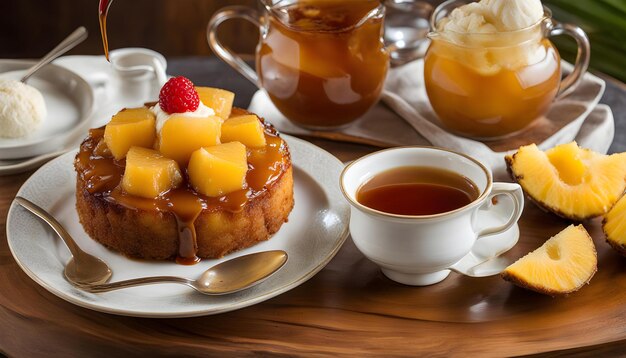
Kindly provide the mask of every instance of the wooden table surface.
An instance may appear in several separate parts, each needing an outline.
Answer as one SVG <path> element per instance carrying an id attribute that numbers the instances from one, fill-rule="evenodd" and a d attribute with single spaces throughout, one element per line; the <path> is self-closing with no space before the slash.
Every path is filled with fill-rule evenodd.
<path id="1" fill-rule="evenodd" d="M 83 356 L 94 357 L 164 355 L 188 356 L 299 355 L 315 356 L 322 355 L 437 355 L 442 356 L 476 354 L 483 356 L 502 356 L 535 354 L 554 355 L 623 355 L 626 349 L 626 259 L 617 255 L 604 241 L 598 219 L 585 223 L 595 242 L 599 257 L 599 270 L 589 285 L 567 298 L 551 298 L 516 288 L 497 277 L 478 279 L 453 274 L 440 284 L 422 288 L 399 285 L 385 278 L 374 264 L 364 258 L 349 239 L 334 259 L 317 275 L 297 288 L 260 304 L 237 311 L 213 316 L 183 319 L 149 319 L 117 316 L 91 311 L 63 301 L 36 284 L 18 266 L 9 252 L 6 239 L 6 217 L 8 208 L 18 189 L 33 172 L 0 178 L 0 352 L 17 357 L 62 356 Z M 254 91 L 253 87 L 215 59 L 172 59 L 169 68 L 169 73 L 186 75 L 198 84 L 228 88 L 238 93 L 236 105 L 245 107 Z M 508 255 L 518 257 L 535 248 L 569 224 L 528 204 L 520 223 L 521 241 Z M 609 83 L 603 102 L 612 106 L 616 120 L 616 139 L 610 150 L 626 150 L 626 90 L 621 83 Z M 354 159 L 376 149 L 371 147 L 312 140 L 344 161 Z"/>

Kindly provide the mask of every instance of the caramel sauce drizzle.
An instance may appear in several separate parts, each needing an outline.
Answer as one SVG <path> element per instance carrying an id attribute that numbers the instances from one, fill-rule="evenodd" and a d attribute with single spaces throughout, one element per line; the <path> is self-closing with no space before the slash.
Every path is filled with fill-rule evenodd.
<path id="1" fill-rule="evenodd" d="M 98 9 L 99 21 L 100 28 L 103 45 L 105 56 L 107 61 L 109 61 L 109 51 L 107 31 L 107 18 L 110 6 L 113 0 L 100 0 Z"/>
<path id="2" fill-rule="evenodd" d="M 179 248 L 176 262 L 180 264 L 191 265 L 201 261 L 197 256 L 197 245 L 196 232 L 194 223 L 203 210 L 213 211 L 224 210 L 235 213 L 242 211 L 249 200 L 263 194 L 270 185 L 279 179 L 287 165 L 289 156 L 286 144 L 278 135 L 274 128 L 264 122 L 267 145 L 263 148 L 247 148 L 248 168 L 246 176 L 247 188 L 219 197 L 208 197 L 196 192 L 191 186 L 185 169 L 181 168 L 183 173 L 184 181 L 180 187 L 171 190 L 154 199 L 141 198 L 122 191 L 121 182 L 125 168 L 125 160 L 115 161 L 107 150 L 103 148 L 104 127 L 90 130 L 89 135 L 81 145 L 75 160 L 75 167 L 82 180 L 86 183 L 86 188 L 89 193 L 101 197 L 110 202 L 132 210 L 154 211 L 172 213 L 176 219 L 179 239 Z M 233 109 L 233 115 L 240 115 L 248 112 Z"/>

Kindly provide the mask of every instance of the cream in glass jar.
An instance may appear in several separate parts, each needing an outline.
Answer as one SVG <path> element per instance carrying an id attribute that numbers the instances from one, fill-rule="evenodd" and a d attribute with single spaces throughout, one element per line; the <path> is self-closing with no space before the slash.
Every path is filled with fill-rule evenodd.
<path id="1" fill-rule="evenodd" d="M 540 0 L 484 0 L 476 2 L 449 0 L 436 9 L 430 24 L 434 30 L 429 36 L 432 41 L 425 58 L 425 84 L 429 99 L 442 124 L 452 131 L 465 136 L 482 139 L 494 139 L 514 134 L 524 129 L 545 113 L 556 96 L 561 94 L 565 95 L 577 85 L 588 64 L 589 43 L 583 31 L 574 26 L 559 24 L 552 20 L 550 11 L 542 6 Z M 579 51 L 575 71 L 561 83 L 560 55 L 547 36 L 568 33 L 578 41 Z"/>

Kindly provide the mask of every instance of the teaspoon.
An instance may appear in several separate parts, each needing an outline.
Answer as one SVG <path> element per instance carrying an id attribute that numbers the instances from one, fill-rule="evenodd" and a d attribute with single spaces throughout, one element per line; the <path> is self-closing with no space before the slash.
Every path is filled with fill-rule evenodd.
<path id="1" fill-rule="evenodd" d="M 44 221 L 61 237 L 73 256 L 65 265 L 64 274 L 67 280 L 71 283 L 76 285 L 81 284 L 101 284 L 107 282 L 112 275 L 112 271 L 104 261 L 94 256 L 83 251 L 76 243 L 70 235 L 58 221 L 42 208 L 22 197 L 16 196 L 15 201 L 20 205 Z"/>
<path id="2" fill-rule="evenodd" d="M 287 262 L 288 256 L 286 252 L 281 250 L 273 250 L 244 255 L 218 264 L 205 271 L 195 280 L 172 276 L 160 276 L 139 278 L 103 284 L 89 285 L 76 285 L 80 288 L 93 293 L 103 292 L 143 285 L 170 283 L 183 284 L 205 295 L 222 295 L 237 292 L 251 287 L 263 281 L 281 268 Z"/>
<path id="3" fill-rule="evenodd" d="M 37 71 L 41 68 L 60 56 L 76 46 L 87 38 L 88 33 L 85 27 L 81 26 L 73 32 L 53 49 L 36 63 L 36 64 L 29 68 L 20 80 L 23 84 Z"/>

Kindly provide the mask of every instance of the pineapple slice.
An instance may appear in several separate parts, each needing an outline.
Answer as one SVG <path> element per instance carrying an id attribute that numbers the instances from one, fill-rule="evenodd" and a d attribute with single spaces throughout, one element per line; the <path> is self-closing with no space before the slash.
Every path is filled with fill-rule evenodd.
<path id="1" fill-rule="evenodd" d="M 624 256 L 626 256 L 626 195 L 621 198 L 609 212 L 605 216 L 603 223 L 603 229 L 606 235 L 607 241 L 614 249 Z"/>
<path id="2" fill-rule="evenodd" d="M 202 147 L 215 145 L 220 143 L 221 129 L 221 119 L 215 116 L 211 116 L 206 118 L 200 118 L 174 115 L 167 120 L 161 129 L 158 141 L 157 148 L 164 156 L 176 160 L 182 167 L 187 164 L 192 153 Z"/>
<path id="3" fill-rule="evenodd" d="M 234 191 L 240 190 L 246 187 L 245 177 L 247 172 L 247 158 L 246 147 L 242 144 L 238 142 L 231 142 L 210 147 L 201 148 L 193 153 L 189 162 L 188 171 L 190 182 L 196 191 L 210 197 L 216 197 L 224 195 Z"/>
<path id="4" fill-rule="evenodd" d="M 576 291 L 589 282 L 597 270 L 597 253 L 592 239 L 582 225 L 571 225 L 547 241 L 539 248 L 523 257 L 505 269 L 502 274 L 503 278 L 521 287 L 552 296 L 568 294 Z"/>
<path id="5" fill-rule="evenodd" d="M 127 154 L 125 171 L 122 181 L 122 189 L 129 194 L 147 198 L 156 198 L 171 189 L 179 186 L 182 182 L 182 176 L 177 163 L 174 160 L 166 158 L 156 151 L 149 149 L 138 147 L 131 147 Z"/>
<path id="6" fill-rule="evenodd" d="M 621 196 L 626 188 L 626 153 L 604 155 L 585 149 L 580 149 L 574 141 L 568 144 L 559 145 L 542 153 L 535 144 L 521 147 L 514 155 L 505 157 L 510 174 L 522 187 L 528 196 L 542 207 L 564 218 L 575 220 L 583 220 L 605 214 Z"/>
<path id="7" fill-rule="evenodd" d="M 116 160 L 123 159 L 128 151 L 132 146 L 147 147 L 152 147 L 156 136 L 155 121 L 155 116 L 148 108 L 143 107 L 139 108 L 125 109 L 113 116 L 111 120 L 105 127 L 104 139 L 107 147 L 113 155 Z"/>
<path id="8" fill-rule="evenodd" d="M 246 146 L 252 148 L 264 147 L 266 145 L 266 141 L 263 127 L 260 121 L 256 115 L 244 115 L 231 118 L 225 121 L 222 125 L 221 141 L 224 143 L 236 141 L 240 142 Z"/>
<path id="9" fill-rule="evenodd" d="M 201 101 L 204 105 L 213 109 L 218 117 L 225 119 L 229 118 L 232 108 L 235 94 L 229 91 L 217 88 L 203 87 L 195 87 Z"/>

